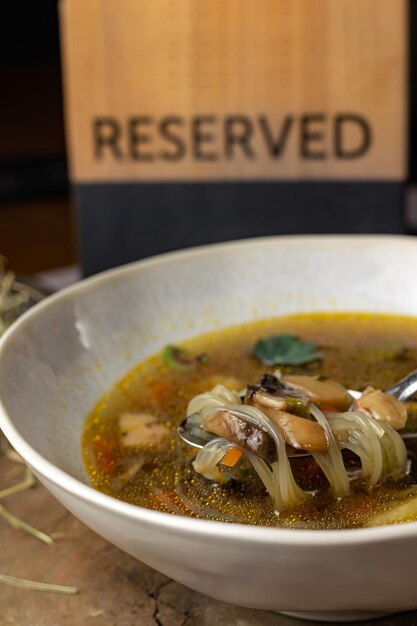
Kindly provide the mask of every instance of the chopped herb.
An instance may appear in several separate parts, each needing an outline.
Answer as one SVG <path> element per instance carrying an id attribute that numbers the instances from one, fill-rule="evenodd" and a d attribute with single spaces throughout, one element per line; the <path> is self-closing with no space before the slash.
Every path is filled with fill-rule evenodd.
<path id="1" fill-rule="evenodd" d="M 308 402 L 302 399 L 298 398 L 291 398 L 287 397 L 286 400 L 288 404 L 289 404 L 291 408 L 290 412 L 296 415 L 307 419 L 311 419 L 311 414 L 309 404 Z"/>
<path id="2" fill-rule="evenodd" d="M 177 346 L 169 345 L 164 348 L 162 355 L 162 360 L 164 364 L 173 369 L 180 371 L 190 371 L 203 364 L 207 363 L 208 357 L 206 353 L 202 353 L 198 355 L 190 355 L 187 351 Z"/>
<path id="3" fill-rule="evenodd" d="M 283 334 L 269 337 L 258 341 L 253 351 L 254 355 L 265 365 L 269 366 L 278 365 L 302 365 L 320 359 L 321 355 L 317 351 L 315 344 L 311 342 L 303 340 L 296 336 Z"/>

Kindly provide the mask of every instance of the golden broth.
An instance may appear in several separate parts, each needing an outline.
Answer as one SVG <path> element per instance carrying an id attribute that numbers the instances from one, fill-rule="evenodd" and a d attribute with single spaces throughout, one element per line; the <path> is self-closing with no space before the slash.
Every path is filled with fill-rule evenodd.
<path id="1" fill-rule="evenodd" d="M 335 529 L 367 526 L 378 522 L 376 517 L 398 502 L 406 503 L 415 497 L 412 486 L 417 479 L 413 464 L 409 476 L 398 484 L 386 484 L 370 491 L 360 484 L 355 484 L 351 495 L 337 501 L 328 494 L 325 483 L 311 457 L 292 461 L 296 479 L 304 489 L 322 486 L 321 492 L 306 503 L 278 515 L 274 511 L 269 497 L 253 471 L 243 463 L 237 475 L 239 479 L 220 486 L 214 485 L 194 472 L 190 464 L 196 452 L 178 439 L 176 428 L 185 417 L 187 404 L 192 397 L 220 383 L 237 390 L 256 382 L 260 375 L 275 370 L 262 365 L 251 353 L 253 346 L 260 338 L 287 332 L 318 344 L 323 359 L 308 365 L 282 368 L 287 372 L 328 375 L 351 389 L 359 389 L 369 384 L 384 389 L 417 367 L 417 318 L 372 314 L 342 314 L 296 315 L 264 320 L 222 330 L 180 344 L 192 353 L 207 353 L 209 361 L 188 372 L 177 371 L 163 364 L 159 354 L 138 365 L 103 397 L 87 418 L 82 441 L 84 459 L 92 485 L 97 489 L 127 502 L 156 510 L 202 518 L 281 527 L 320 529 Z M 158 447 L 150 445 L 145 449 L 123 447 L 118 420 L 123 412 L 154 414 L 169 430 L 170 436 Z M 407 506 L 405 512 L 391 521 L 407 521 L 415 517 Z M 412 459 L 417 450 L 417 445 L 406 443 Z"/>

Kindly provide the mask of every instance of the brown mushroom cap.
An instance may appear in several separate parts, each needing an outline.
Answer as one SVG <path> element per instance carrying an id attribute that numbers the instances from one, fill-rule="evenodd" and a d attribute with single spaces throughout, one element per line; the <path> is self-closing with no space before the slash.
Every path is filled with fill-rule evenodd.
<path id="1" fill-rule="evenodd" d="M 202 425 L 204 430 L 226 439 L 245 449 L 266 461 L 271 462 L 276 461 L 276 451 L 274 443 L 271 437 L 264 431 L 253 424 L 225 409 L 221 409 L 215 413 L 204 418 Z"/>
<path id="2" fill-rule="evenodd" d="M 275 424 L 279 427 L 287 444 L 298 450 L 324 453 L 328 451 L 329 445 L 325 431 L 317 422 L 290 413 L 291 405 L 286 398 L 274 396 L 260 390 L 253 390 L 246 398 L 246 403 L 259 409 Z M 234 414 L 226 409 L 218 411 L 214 414 L 207 417 L 203 420 L 203 428 L 207 431 L 222 437 L 246 449 L 256 455 L 270 462 L 276 459 L 276 453 L 273 441 L 269 434 L 243 418 Z"/>
<path id="3" fill-rule="evenodd" d="M 268 415 L 272 421 L 280 427 L 283 432 L 286 443 L 298 450 L 302 450 L 312 453 L 326 453 L 329 448 L 329 443 L 324 430 L 318 423 L 311 420 L 299 417 L 283 411 L 270 411 Z"/>
<path id="4" fill-rule="evenodd" d="M 312 403 L 316 404 L 319 408 L 326 409 L 332 407 L 339 411 L 344 411 L 348 410 L 352 403 L 352 399 L 345 387 L 332 379 L 313 376 L 299 375 L 287 375 L 282 377 L 281 381 L 286 387 L 291 388 L 306 395 Z"/>
<path id="5" fill-rule="evenodd" d="M 282 430 L 284 436 L 285 442 L 298 450 L 303 450 L 309 452 L 327 452 L 329 445 L 325 432 L 321 426 L 316 422 L 290 413 L 291 405 L 287 399 L 269 394 L 263 391 L 256 391 L 245 401 L 259 409 Z"/>
<path id="6" fill-rule="evenodd" d="M 405 427 L 407 420 L 407 410 L 405 406 L 402 402 L 390 395 L 382 391 L 369 386 L 365 390 L 360 398 L 356 402 L 358 409 L 370 415 L 376 419 L 391 425 L 394 429 L 399 430 Z"/>

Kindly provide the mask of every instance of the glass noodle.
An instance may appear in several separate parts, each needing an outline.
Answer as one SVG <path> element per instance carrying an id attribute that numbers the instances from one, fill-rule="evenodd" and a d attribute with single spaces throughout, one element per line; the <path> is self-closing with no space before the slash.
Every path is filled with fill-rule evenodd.
<path id="1" fill-rule="evenodd" d="M 341 497 L 350 493 L 349 477 L 342 455 L 343 448 L 349 450 L 359 457 L 362 469 L 361 479 L 371 487 L 388 478 L 399 478 L 406 473 L 407 454 L 404 443 L 400 436 L 392 427 L 356 411 L 325 415 L 316 405 L 310 404 L 311 415 L 324 430 L 329 444 L 329 450 L 325 453 L 316 453 L 312 455 L 320 467 L 328 481 L 334 496 Z M 258 408 L 242 404 L 241 397 L 245 394 L 231 391 L 223 385 L 216 385 L 212 390 L 197 395 L 188 403 L 187 416 L 193 415 L 194 422 L 202 421 L 220 410 L 225 410 L 255 426 L 269 435 L 275 444 L 277 460 L 270 463 L 239 447 L 255 470 L 273 501 L 277 513 L 286 508 L 299 504 L 308 498 L 309 494 L 298 486 L 294 478 L 287 452 L 287 447 L 281 429 Z M 230 448 L 237 448 L 236 444 L 220 437 L 210 440 L 200 451 L 193 464 L 196 471 L 210 479 L 218 481 L 224 480 L 224 475 L 217 468 Z"/>

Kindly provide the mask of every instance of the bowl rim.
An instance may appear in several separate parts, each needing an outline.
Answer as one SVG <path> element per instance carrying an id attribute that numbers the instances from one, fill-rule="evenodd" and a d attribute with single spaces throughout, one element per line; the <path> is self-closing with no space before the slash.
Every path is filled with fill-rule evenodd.
<path id="1" fill-rule="evenodd" d="M 326 545 L 343 546 L 399 540 L 417 536 L 417 521 L 369 528 L 329 530 L 286 529 L 198 519 L 156 511 L 122 501 L 101 492 L 75 478 L 46 459 L 29 444 L 14 425 L 12 416 L 8 414 L 0 396 L 0 428 L 11 444 L 34 471 L 56 487 L 85 502 L 136 521 L 154 525 L 175 531 L 230 541 L 279 545 L 322 547 Z M 406 235 L 277 235 L 210 244 L 161 254 L 104 271 L 76 283 L 46 298 L 31 308 L 9 327 L 0 339 L 0 368 L 4 365 L 3 361 L 8 348 L 18 334 L 57 302 L 73 301 L 81 294 L 99 289 L 103 285 L 109 286 L 113 282 L 132 273 L 144 271 L 148 268 L 205 255 L 210 256 L 214 253 L 231 251 L 241 248 L 248 249 L 285 242 L 291 246 L 305 245 L 311 243 L 350 245 L 355 242 L 364 245 L 395 243 L 417 246 L 417 239 Z"/>

